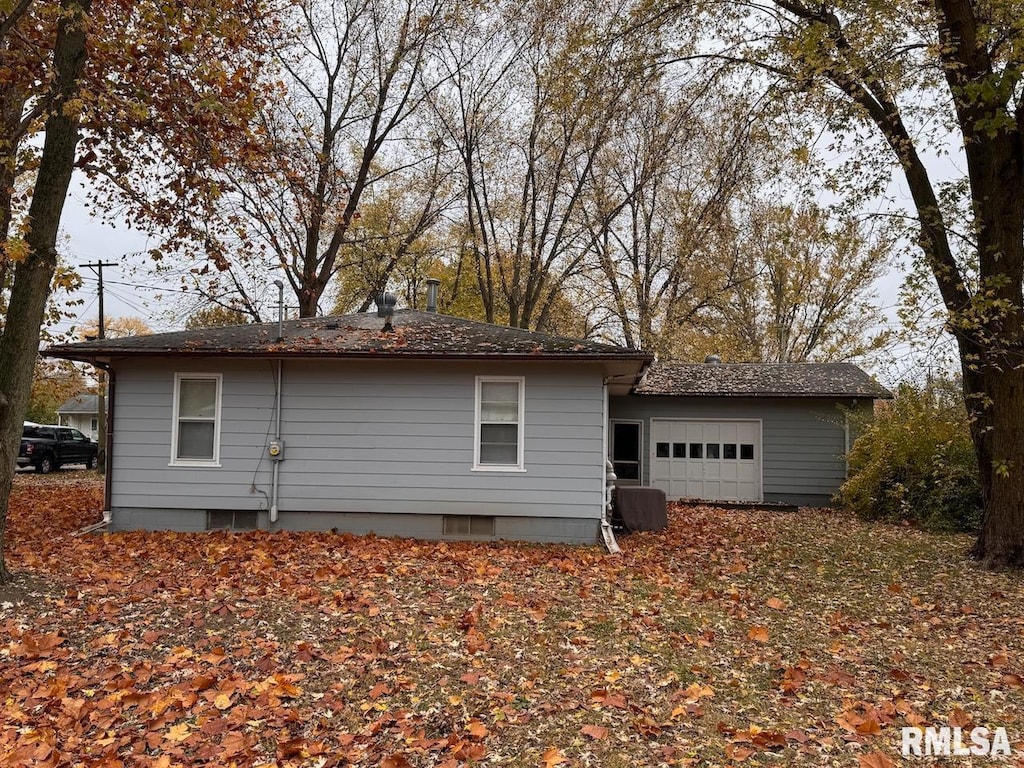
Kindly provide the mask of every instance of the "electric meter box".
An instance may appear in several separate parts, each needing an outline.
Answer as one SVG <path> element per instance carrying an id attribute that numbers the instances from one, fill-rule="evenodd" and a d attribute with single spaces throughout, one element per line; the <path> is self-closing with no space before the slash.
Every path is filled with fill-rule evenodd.
<path id="1" fill-rule="evenodd" d="M 268 448 L 268 452 L 271 459 L 278 462 L 284 458 L 284 452 L 285 444 L 283 440 L 275 439 L 270 441 Z"/>

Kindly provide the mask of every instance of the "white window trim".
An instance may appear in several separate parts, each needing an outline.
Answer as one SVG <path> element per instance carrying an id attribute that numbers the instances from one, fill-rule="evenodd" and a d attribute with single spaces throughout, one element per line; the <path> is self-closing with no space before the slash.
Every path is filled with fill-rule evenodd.
<path id="1" fill-rule="evenodd" d="M 526 472 L 525 463 L 525 376 L 475 376 L 474 444 L 474 454 L 472 471 L 491 472 Z M 480 464 L 481 422 L 481 400 L 482 384 L 492 382 L 514 382 L 518 384 L 519 395 L 518 410 L 518 444 L 517 461 L 516 465 Z"/>
<path id="2" fill-rule="evenodd" d="M 222 374 L 218 373 L 196 372 L 197 373 L 175 372 L 174 379 L 170 461 L 168 466 L 185 467 L 220 467 L 221 410 L 222 390 Z M 201 380 L 216 381 L 215 400 L 213 459 L 184 459 L 178 458 L 178 449 L 180 386 L 181 380 Z"/>

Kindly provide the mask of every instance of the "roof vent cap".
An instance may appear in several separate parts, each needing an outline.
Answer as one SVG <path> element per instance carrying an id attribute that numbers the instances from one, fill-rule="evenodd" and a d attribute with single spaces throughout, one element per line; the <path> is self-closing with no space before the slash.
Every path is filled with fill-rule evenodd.
<path id="1" fill-rule="evenodd" d="M 719 365 L 722 363 L 722 359 L 720 355 L 716 354 L 709 354 L 704 360 L 704 364 L 709 365 Z"/>
<path id="2" fill-rule="evenodd" d="M 397 302 L 397 296 L 389 292 L 384 292 L 377 296 L 375 302 L 377 306 L 377 316 L 381 318 L 389 318 L 393 316 Z"/>

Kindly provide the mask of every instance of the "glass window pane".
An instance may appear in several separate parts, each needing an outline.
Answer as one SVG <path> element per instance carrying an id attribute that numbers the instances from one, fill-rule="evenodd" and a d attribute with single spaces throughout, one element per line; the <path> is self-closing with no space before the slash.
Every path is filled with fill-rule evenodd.
<path id="1" fill-rule="evenodd" d="M 754 456 L 754 448 L 753 444 L 740 444 L 740 458 L 743 460 L 753 460 Z"/>
<path id="2" fill-rule="evenodd" d="M 181 379 L 179 383 L 180 388 L 179 395 L 179 416 L 195 418 L 214 418 L 216 414 L 216 380 Z"/>
<path id="3" fill-rule="evenodd" d="M 631 462 L 614 462 L 614 472 L 618 479 L 623 480 L 640 480 L 639 463 Z"/>
<path id="4" fill-rule="evenodd" d="M 518 382 L 489 382 L 485 381 L 481 383 L 481 401 L 489 403 L 511 403 L 518 404 L 519 394 L 519 386 Z"/>
<path id="5" fill-rule="evenodd" d="M 514 424 L 509 425 L 501 424 L 483 424 L 481 427 L 481 443 L 500 443 L 516 445 L 518 440 L 518 426 Z"/>
<path id="6" fill-rule="evenodd" d="M 703 458 L 703 443 L 689 443 L 689 458 L 694 459 L 698 459 Z"/>
<path id="7" fill-rule="evenodd" d="M 640 449 L 639 442 L 640 424 L 617 423 L 613 425 L 613 460 L 639 461 Z"/>
<path id="8" fill-rule="evenodd" d="M 673 443 L 673 458 L 686 458 L 686 443 Z"/>
<path id="9" fill-rule="evenodd" d="M 214 424 L 210 422 L 179 422 L 177 458 L 182 459 L 204 459 L 211 460 L 214 456 Z"/>
<path id="10" fill-rule="evenodd" d="M 499 403 L 481 402 L 481 422 L 510 422 L 514 423 L 518 421 L 518 403 Z"/>
<path id="11" fill-rule="evenodd" d="M 486 464 L 509 465 L 513 466 L 518 464 L 518 454 L 517 445 L 513 444 L 493 443 L 486 443 L 482 442 L 480 448 L 480 464 Z"/>
<path id="12" fill-rule="evenodd" d="M 728 443 L 723 445 L 723 458 L 729 460 L 735 460 L 737 457 L 737 445 Z"/>
<path id="13" fill-rule="evenodd" d="M 706 446 L 706 458 L 711 459 L 720 459 L 720 445 L 716 443 L 707 443 Z"/>
<path id="14" fill-rule="evenodd" d="M 669 443 L 665 442 L 658 442 L 656 445 L 656 456 L 659 458 L 668 458 L 670 454 L 669 447 Z"/>
<path id="15" fill-rule="evenodd" d="M 501 425 L 481 424 L 480 464 L 497 464 L 514 465 L 518 464 L 518 427 L 514 425 Z"/>

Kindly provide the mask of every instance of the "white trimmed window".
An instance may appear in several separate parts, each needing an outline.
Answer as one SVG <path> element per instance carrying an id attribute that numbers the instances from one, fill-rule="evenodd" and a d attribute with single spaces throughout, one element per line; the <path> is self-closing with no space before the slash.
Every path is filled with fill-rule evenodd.
<path id="1" fill-rule="evenodd" d="M 525 386 L 523 377 L 505 377 L 477 376 L 476 383 L 474 469 L 500 471 L 524 471 L 524 439 L 523 435 L 524 417 Z"/>
<path id="2" fill-rule="evenodd" d="M 221 374 L 194 373 L 176 373 L 174 383 L 174 397 L 171 465 L 204 466 L 219 466 Z"/>

